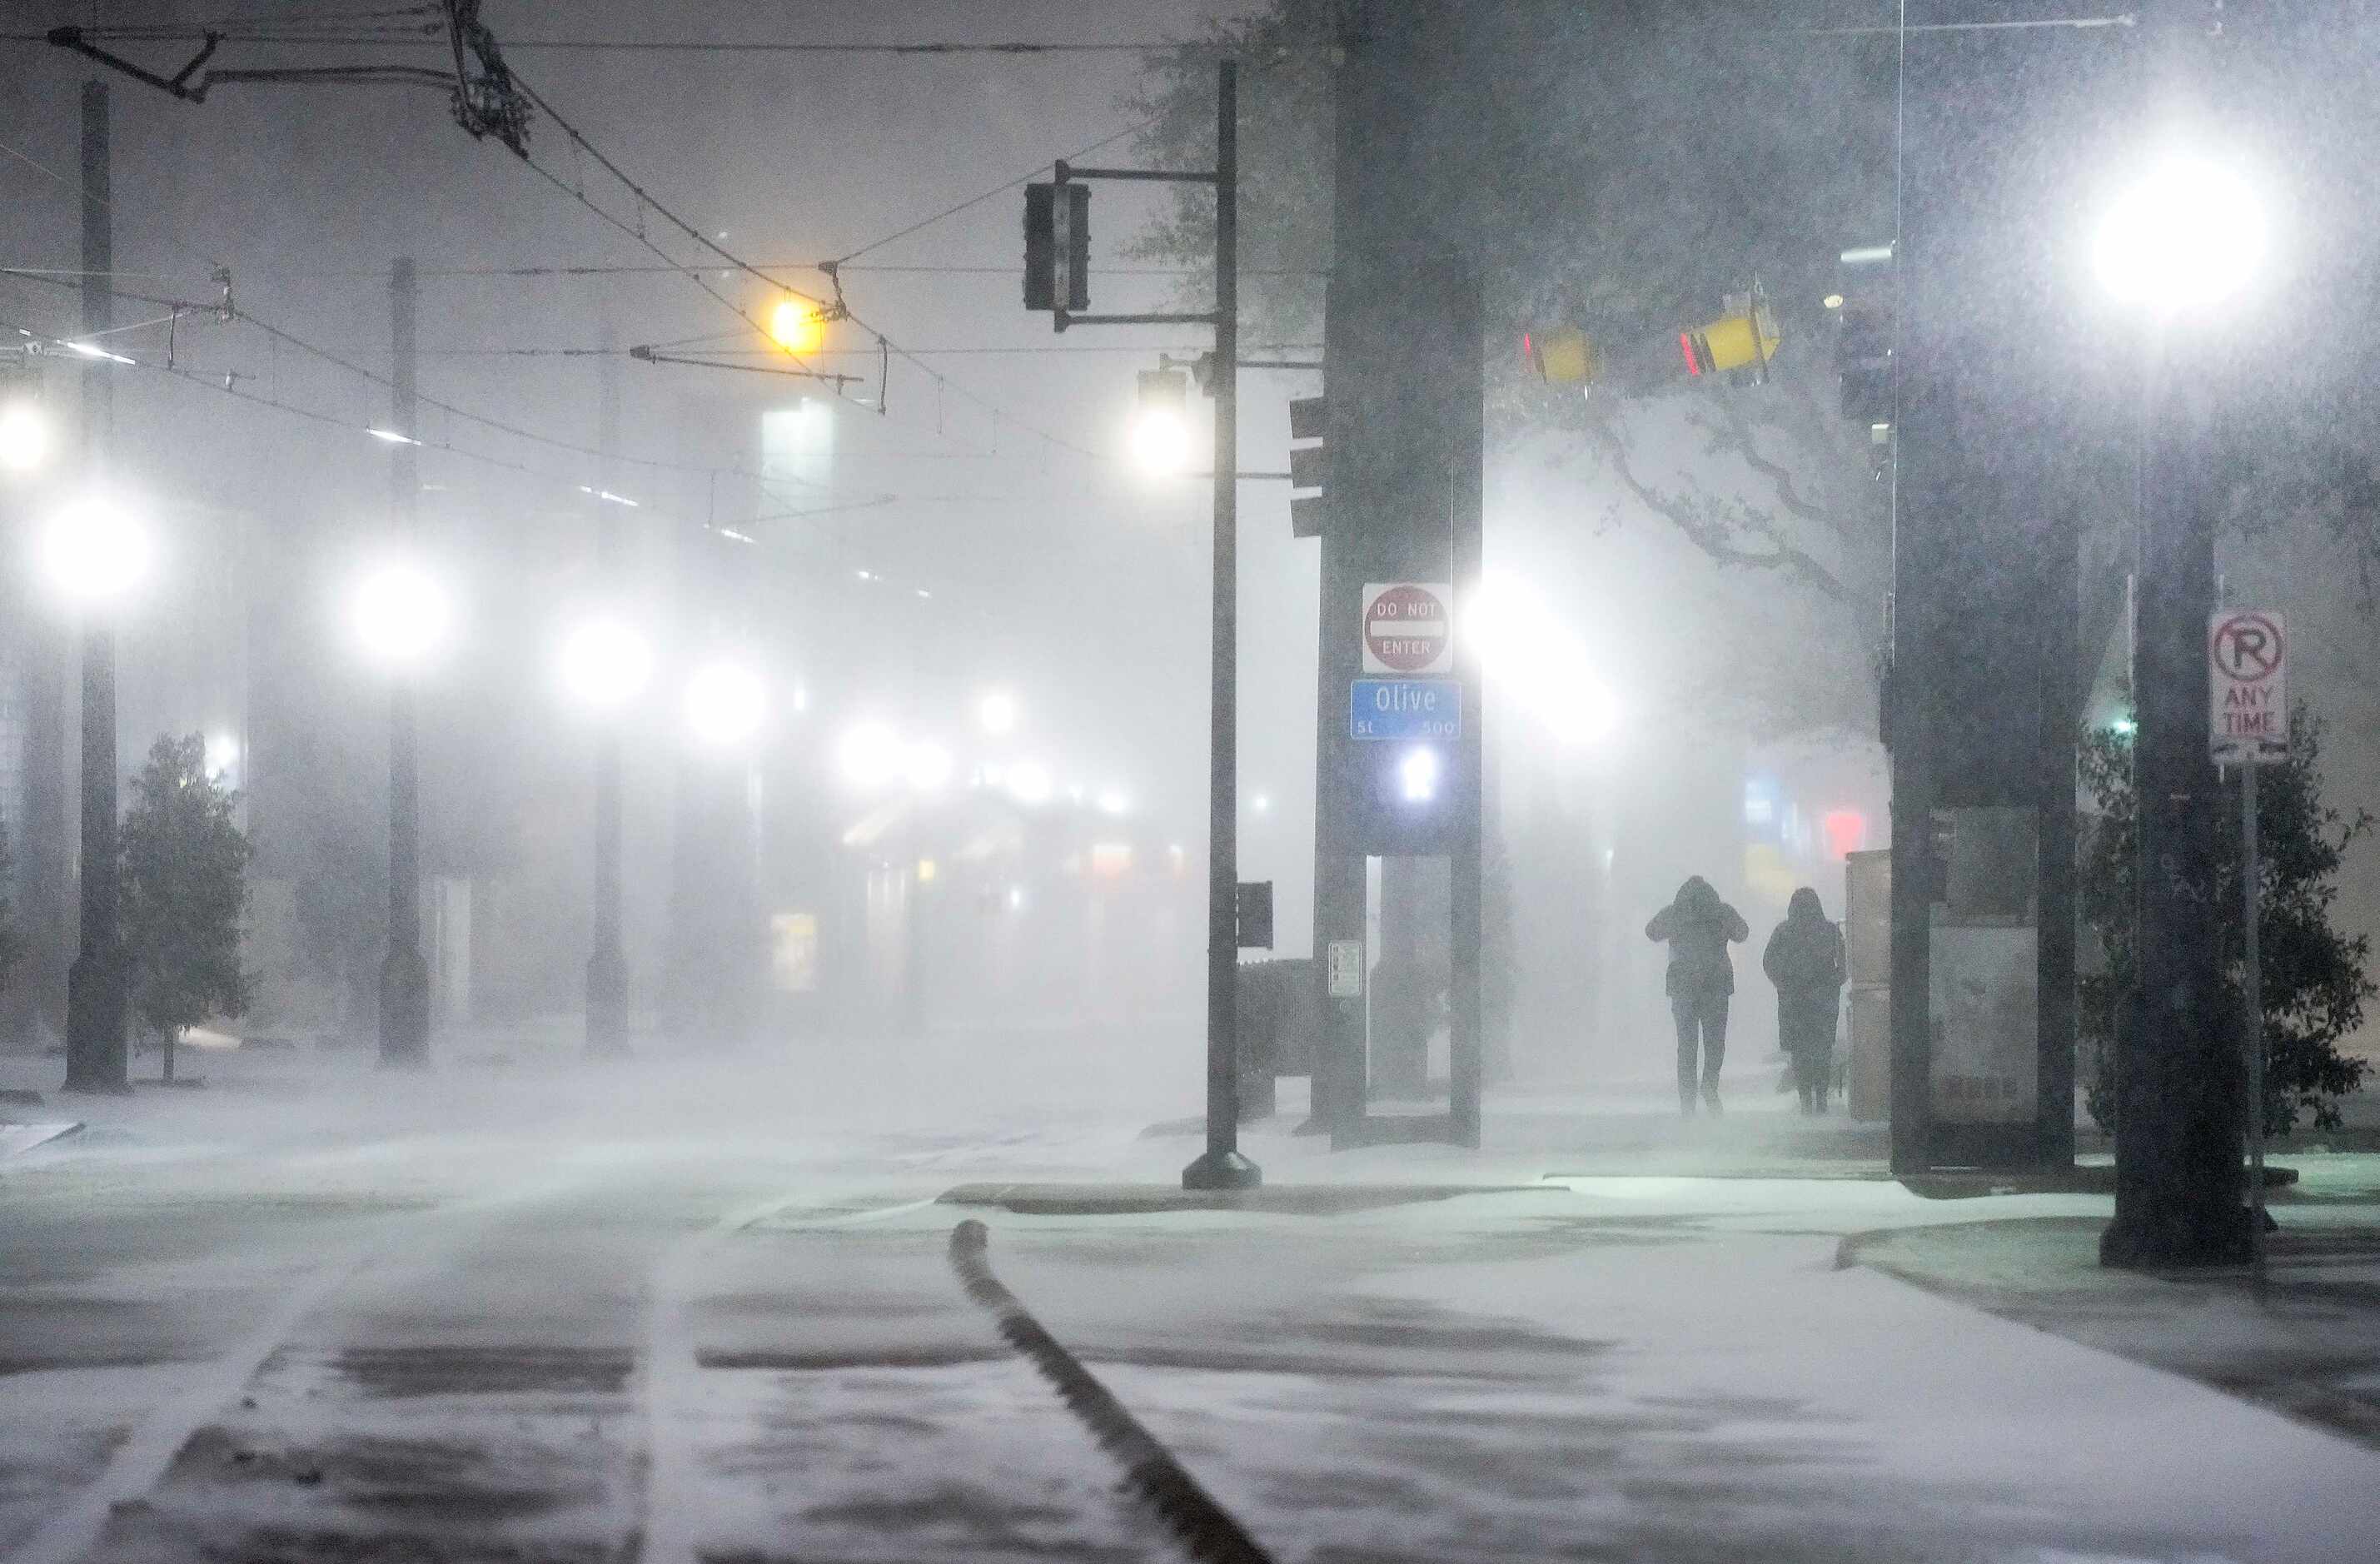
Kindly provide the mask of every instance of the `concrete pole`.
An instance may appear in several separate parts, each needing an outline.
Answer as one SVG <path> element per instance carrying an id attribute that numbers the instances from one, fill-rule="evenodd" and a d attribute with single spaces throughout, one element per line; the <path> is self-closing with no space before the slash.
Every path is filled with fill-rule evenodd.
<path id="1" fill-rule="evenodd" d="M 83 624 L 80 777 L 79 942 L 68 976 L 67 1091 L 128 1093 L 127 981 L 119 928 L 115 641 L 113 624 L 95 608 Z M 95 341 L 112 327 L 113 273 L 108 91 L 103 82 L 85 81 L 81 95 L 83 329 Z M 93 475 L 104 475 L 112 418 L 112 364 L 93 359 L 84 367 L 83 401 L 87 466 Z"/>
<path id="2" fill-rule="evenodd" d="M 388 928 L 380 990 L 380 1063 L 384 1067 L 419 1068 L 427 1065 L 430 1025 L 430 974 L 420 945 L 419 799 L 415 686 L 409 672 L 395 673 L 390 696 Z M 391 285 L 393 360 L 391 412 L 395 431 L 417 439 L 416 370 L 417 287 L 414 261 L 402 257 L 394 263 Z M 401 443 L 391 445 L 391 520 L 393 535 L 407 543 L 414 538 L 419 484 L 415 444 Z"/>
<path id="3" fill-rule="evenodd" d="M 612 1059 L 627 1057 L 627 973 L 622 932 L 623 876 L 622 733 L 616 718 L 601 725 L 595 736 L 594 772 L 593 924 L 585 989 L 585 1051 L 589 1058 Z M 600 362 L 597 496 L 593 502 L 596 526 L 597 572 L 602 594 L 616 594 L 621 585 L 622 523 L 619 506 L 601 496 L 613 491 L 619 430 L 620 395 L 618 359 L 608 351 Z M 602 330 L 602 346 L 609 350 L 614 346 L 613 329 L 607 318 Z"/>

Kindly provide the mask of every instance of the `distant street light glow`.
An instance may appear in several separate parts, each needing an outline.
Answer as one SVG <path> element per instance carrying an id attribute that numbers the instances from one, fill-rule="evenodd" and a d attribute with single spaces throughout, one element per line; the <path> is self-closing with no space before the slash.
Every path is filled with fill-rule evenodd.
<path id="1" fill-rule="evenodd" d="M 2183 309 L 2215 305 L 2247 283 L 2264 258 L 2266 236 L 2262 203 L 2240 170 L 2196 155 L 2177 155 L 2160 164 L 2119 196 L 2103 217 L 2094 251 L 2095 267 L 2102 285 L 2117 299 L 2158 309 Z"/>
<path id="2" fill-rule="evenodd" d="M 885 724 L 871 721 L 862 723 L 846 733 L 837 747 L 837 761 L 844 780 L 856 787 L 871 790 L 884 786 L 903 772 L 905 755 L 899 737 Z"/>
<path id="3" fill-rule="evenodd" d="M 1017 803 L 1029 806 L 1038 806 L 1050 801 L 1055 792 L 1052 778 L 1048 768 L 1037 762 L 1020 761 L 1010 765 L 1006 770 L 1006 785 L 1011 795 Z"/>
<path id="4" fill-rule="evenodd" d="M 561 648 L 562 677 L 570 693 L 588 708 L 601 711 L 615 710 L 642 692 L 650 682 L 654 657 L 649 640 L 633 626 L 616 619 L 602 617 L 587 620 L 574 628 Z"/>
<path id="5" fill-rule="evenodd" d="M 1130 796 L 1122 790 L 1112 788 L 1101 792 L 1097 797 L 1095 804 L 1099 812 L 1111 816 L 1123 816 L 1130 811 Z"/>
<path id="6" fill-rule="evenodd" d="M 31 397 L 13 397 L 0 404 L 0 469 L 19 474 L 35 470 L 48 460 L 55 446 L 55 430 L 51 418 Z"/>
<path id="7" fill-rule="evenodd" d="M 689 725 L 698 739 L 716 747 L 731 747 L 747 741 L 759 729 L 766 709 L 765 689 L 759 675 L 740 662 L 722 658 L 700 666 L 687 682 L 685 709 Z"/>
<path id="8" fill-rule="evenodd" d="M 978 714 L 979 724 L 986 734 L 995 736 L 1003 736 L 1013 732 L 1016 726 L 1019 716 L 1018 703 L 1013 695 L 1003 690 L 996 690 L 985 694 L 978 704 Z"/>
<path id="9" fill-rule="evenodd" d="M 384 666 L 403 670 L 419 666 L 446 640 L 453 620 L 452 601 L 441 583 L 425 570 L 407 562 L 385 564 L 362 578 L 351 600 L 351 623 L 367 653 Z"/>
<path id="10" fill-rule="evenodd" d="M 937 791 L 948 782 L 953 769 L 953 758 L 947 749 L 929 741 L 913 744 L 907 748 L 904 762 L 904 773 L 908 785 L 917 792 L 927 793 Z"/>
<path id="11" fill-rule="evenodd" d="M 217 732 L 207 736 L 204 746 L 204 766 L 208 777 L 220 781 L 230 775 L 237 765 L 241 755 L 241 746 L 237 737 L 232 734 Z"/>
<path id="12" fill-rule="evenodd" d="M 126 599 L 146 580 L 152 567 L 152 543 L 148 530 L 120 497 L 94 492 L 70 502 L 48 519 L 40 537 L 39 554 L 42 573 L 65 600 L 76 608 L 104 609 Z"/>

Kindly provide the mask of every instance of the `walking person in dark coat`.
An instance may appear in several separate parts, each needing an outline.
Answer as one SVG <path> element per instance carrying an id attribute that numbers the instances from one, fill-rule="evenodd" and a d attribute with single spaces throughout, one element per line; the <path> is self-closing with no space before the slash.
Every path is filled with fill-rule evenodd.
<path id="1" fill-rule="evenodd" d="M 1697 875 L 1684 881 L 1672 903 L 1657 914 L 1645 927 L 1646 938 L 1670 945 L 1666 984 L 1677 1033 L 1677 1078 L 1682 1114 L 1693 1115 L 1695 1107 L 1698 1055 L 1701 1101 L 1714 1115 L 1721 1110 L 1718 1085 L 1722 1061 L 1734 974 L 1727 945 L 1748 940 L 1749 927 L 1737 910 L 1723 901 L 1709 883 Z"/>
<path id="2" fill-rule="evenodd" d="M 1803 1113 L 1825 1114 L 1831 1080 L 1841 987 L 1845 980 L 1844 944 L 1839 927 L 1825 917 L 1817 891 L 1806 886 L 1792 892 L 1786 920 L 1779 925 L 1766 945 L 1762 967 L 1778 990 L 1779 1043 L 1791 1059 Z"/>

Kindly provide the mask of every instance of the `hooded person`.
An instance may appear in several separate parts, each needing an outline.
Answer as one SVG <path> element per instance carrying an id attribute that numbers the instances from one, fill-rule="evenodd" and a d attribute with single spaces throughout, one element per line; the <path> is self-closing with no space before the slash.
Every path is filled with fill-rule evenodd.
<path id="1" fill-rule="evenodd" d="M 1700 1100 L 1710 1112 L 1720 1112 L 1719 1080 L 1734 975 L 1727 945 L 1746 940 L 1750 931 L 1742 916 L 1705 879 L 1696 875 L 1683 882 L 1671 904 L 1658 912 L 1645 927 L 1647 939 L 1670 945 L 1666 984 L 1677 1033 L 1677 1078 L 1682 1113 L 1694 1112 L 1698 1074 Z"/>
<path id="2" fill-rule="evenodd" d="M 1787 918 L 1775 928 L 1765 948 L 1762 968 L 1777 989 L 1779 1043 L 1791 1059 L 1803 1113 L 1825 1114 L 1831 1080 L 1841 988 L 1845 979 L 1844 942 L 1839 927 L 1826 917 L 1816 891 L 1806 887 L 1795 891 L 1790 900 Z"/>

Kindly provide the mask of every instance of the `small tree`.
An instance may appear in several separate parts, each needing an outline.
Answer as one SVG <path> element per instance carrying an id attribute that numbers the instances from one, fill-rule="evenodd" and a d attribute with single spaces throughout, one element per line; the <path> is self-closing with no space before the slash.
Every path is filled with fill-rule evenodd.
<path id="1" fill-rule="evenodd" d="M 2340 1054 L 2338 1041 L 2361 1025 L 2365 1003 L 2380 992 L 2368 976 L 2369 937 L 2345 935 L 2331 921 L 2337 877 L 2348 847 L 2375 826 L 2368 812 L 2350 817 L 2322 804 L 2319 761 L 2323 727 L 2301 703 L 2290 712 L 2291 755 L 2286 763 L 2266 767 L 2259 780 L 2258 815 L 2260 847 L 2259 934 L 2266 1062 L 2265 1120 L 2267 1134 L 2285 1134 L 2306 1113 L 2320 1129 L 2338 1127 L 2338 1098 L 2358 1088 L 2367 1062 Z M 2082 737 L 2080 769 L 2098 812 L 2082 846 L 2080 879 L 2082 915 L 2107 951 L 2107 971 L 2080 981 L 2080 1031 L 2098 1054 L 2087 1104 L 2101 1127 L 2115 1131 L 2115 1031 L 2123 998 L 2136 983 L 2137 819 L 2131 739 L 2113 732 L 2091 731 Z M 2237 1018 L 2244 1002 L 2240 920 L 2242 846 L 2237 810 L 2227 807 L 2217 812 L 2214 902 L 2221 919 L 2226 1017 Z"/>
<path id="2" fill-rule="evenodd" d="M 237 794 L 221 786 L 207 771 L 202 734 L 159 736 L 133 785 L 133 802 L 123 826 L 123 928 L 131 972 L 132 1002 L 140 1019 L 164 1038 L 165 1079 L 173 1079 L 175 1044 L 186 1028 L 213 1015 L 237 1016 L 247 1011 L 250 985 L 239 964 L 240 922 L 246 901 L 245 870 L 252 849 L 233 817 Z"/>

